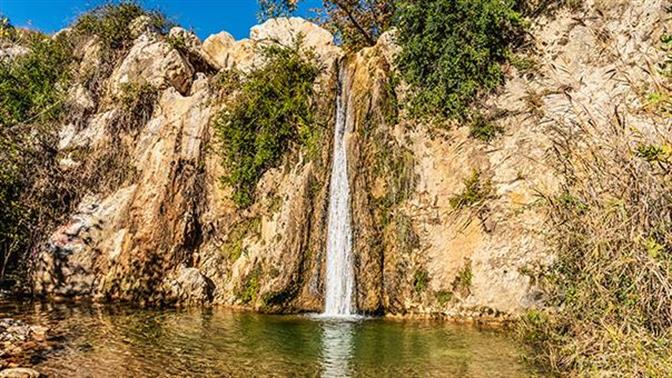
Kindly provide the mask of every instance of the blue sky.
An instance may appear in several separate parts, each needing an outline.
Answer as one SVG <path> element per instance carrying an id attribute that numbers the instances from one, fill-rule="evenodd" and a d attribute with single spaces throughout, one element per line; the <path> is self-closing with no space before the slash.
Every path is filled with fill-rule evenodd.
<path id="1" fill-rule="evenodd" d="M 240 39 L 248 36 L 250 27 L 258 23 L 257 17 L 258 5 L 255 0 L 142 0 L 141 4 L 149 8 L 157 8 L 161 10 L 172 20 L 186 28 L 192 28 L 202 40 L 211 34 L 224 30 Z M 0 0 L 0 13 L 8 17 L 15 26 L 35 28 L 51 34 L 57 31 L 71 23 L 81 13 L 95 6 L 105 2 L 105 0 Z M 321 0 L 306 0 L 302 3 L 297 15 L 308 17 L 314 15 L 310 10 L 320 5 Z"/>

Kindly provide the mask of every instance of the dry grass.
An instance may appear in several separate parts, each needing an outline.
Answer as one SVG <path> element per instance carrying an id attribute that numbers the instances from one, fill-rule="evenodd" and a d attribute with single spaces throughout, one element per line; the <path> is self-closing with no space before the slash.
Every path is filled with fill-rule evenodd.
<path id="1" fill-rule="evenodd" d="M 550 368 L 553 372 L 575 376 L 672 376 L 672 211 L 672 166 L 669 161 L 641 155 L 642 146 L 668 146 L 672 138 L 670 130 L 662 128 L 650 139 L 620 122 L 615 122 L 608 130 L 596 131 L 589 127 L 578 126 L 570 134 L 567 127 L 558 128 L 555 151 L 566 180 L 563 195 L 546 198 L 552 226 L 549 236 L 550 247 L 558 257 L 555 265 L 541 275 L 541 281 L 552 310 L 530 312 L 522 325 L 522 335 L 535 351 L 534 361 Z"/>

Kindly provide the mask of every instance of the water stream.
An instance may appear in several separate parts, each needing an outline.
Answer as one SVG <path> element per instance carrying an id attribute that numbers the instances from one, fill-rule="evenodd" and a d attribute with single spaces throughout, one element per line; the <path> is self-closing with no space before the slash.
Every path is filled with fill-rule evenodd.
<path id="1" fill-rule="evenodd" d="M 323 315 L 330 317 L 346 317 L 354 314 L 356 310 L 353 300 L 353 294 L 355 283 L 352 253 L 352 240 L 349 184 L 347 170 L 347 153 L 345 140 L 348 117 L 348 93 L 347 74 L 345 69 L 341 69 L 339 75 L 339 87 L 337 99 L 337 108 L 333 147 L 333 159 L 330 186 L 327 241 L 325 309 Z"/>

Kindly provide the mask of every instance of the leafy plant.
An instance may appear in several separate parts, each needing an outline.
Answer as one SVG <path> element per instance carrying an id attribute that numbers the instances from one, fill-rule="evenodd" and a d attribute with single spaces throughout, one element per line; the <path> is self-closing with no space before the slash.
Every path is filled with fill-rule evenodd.
<path id="1" fill-rule="evenodd" d="M 491 120 L 487 118 L 479 112 L 474 112 L 470 117 L 468 123 L 470 131 L 469 136 L 476 139 L 480 140 L 484 142 L 489 142 L 493 140 L 500 134 L 504 132 L 504 129 L 500 126 L 496 124 Z"/>
<path id="2" fill-rule="evenodd" d="M 449 202 L 454 209 L 460 209 L 475 206 L 480 204 L 484 201 L 492 196 L 492 187 L 490 181 L 482 179 L 480 171 L 474 169 L 471 175 L 464 180 L 464 190 L 460 193 L 450 198 Z"/>
<path id="3" fill-rule="evenodd" d="M 416 270 L 414 275 L 413 286 L 416 293 L 420 293 L 426 290 L 429 280 L 429 275 L 427 271 L 423 269 L 419 269 L 417 270 Z"/>
<path id="4" fill-rule="evenodd" d="M 237 295 L 243 304 L 247 304 L 255 301 L 259 292 L 260 286 L 260 279 L 261 271 L 259 267 L 256 267 L 246 276 L 244 281 L 242 290 L 238 292 L 238 295 Z"/>
<path id="5" fill-rule="evenodd" d="M 268 61 L 266 65 L 248 75 L 232 105 L 218 114 L 214 123 L 221 146 L 220 150 L 227 173 L 222 179 L 226 183 L 232 185 L 235 191 L 233 198 L 237 205 L 244 208 L 253 202 L 256 183 L 266 170 L 277 165 L 284 154 L 293 147 L 306 146 L 313 141 L 319 129 L 315 114 L 313 84 L 319 72 L 311 56 L 306 57 L 300 50 L 301 41 L 297 40 L 295 44 L 289 47 L 275 46 L 269 47 L 265 52 Z"/>
<path id="6" fill-rule="evenodd" d="M 141 16 L 148 16 L 150 25 L 164 34 L 171 25 L 166 19 L 162 12 L 143 9 L 136 1 L 130 0 L 123 0 L 118 3 L 108 3 L 95 8 L 81 16 L 75 23 L 73 29 L 77 33 L 88 35 L 96 35 L 105 48 L 109 50 L 124 50 L 130 47 L 133 37 L 131 33 L 130 26 L 134 20 Z"/>
<path id="7" fill-rule="evenodd" d="M 503 77 L 500 63 L 505 62 L 508 48 L 518 37 L 523 24 L 520 14 L 514 10 L 514 2 L 509 0 L 441 0 L 417 1 L 405 0 L 397 3 L 398 42 L 402 48 L 398 58 L 398 66 L 405 80 L 412 86 L 415 93 L 410 103 L 414 114 L 422 116 L 438 114 L 452 118 L 464 119 L 467 114 L 466 110 L 477 97 L 490 91 L 502 83 Z"/>

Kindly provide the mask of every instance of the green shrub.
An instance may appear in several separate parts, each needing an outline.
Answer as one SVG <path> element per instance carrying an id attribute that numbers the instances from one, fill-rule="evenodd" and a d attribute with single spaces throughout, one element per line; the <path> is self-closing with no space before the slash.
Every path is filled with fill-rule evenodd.
<path id="1" fill-rule="evenodd" d="M 72 45 L 61 39 L 52 39 L 38 33 L 26 33 L 21 42 L 30 49 L 27 54 L 0 63 L 0 162 L 0 247 L 2 276 L 8 268 L 17 263 L 34 240 L 33 234 L 39 220 L 46 224 L 51 208 L 60 209 L 63 201 L 70 195 L 64 190 L 59 196 L 51 197 L 54 193 L 45 188 L 43 184 L 52 182 L 51 187 L 55 188 L 64 183 L 57 177 L 44 177 L 52 174 L 51 165 L 54 154 L 53 147 L 57 133 L 56 122 L 60 117 L 64 108 L 65 92 L 70 75 Z M 33 187 L 35 182 L 41 182 L 43 186 L 38 190 Z M 4 31 L 10 29 L 8 21 L 2 25 Z"/>
<path id="2" fill-rule="evenodd" d="M 437 301 L 440 306 L 444 306 L 450 302 L 453 298 L 454 296 L 452 292 L 446 290 L 443 290 L 439 291 L 435 294 L 436 296 Z"/>
<path id="3" fill-rule="evenodd" d="M 292 47 L 272 46 L 265 51 L 268 61 L 265 66 L 249 74 L 242 86 L 232 105 L 220 112 L 214 123 L 221 147 L 220 151 L 226 171 L 223 181 L 233 187 L 235 191 L 233 199 L 242 208 L 248 206 L 253 202 L 255 186 L 265 171 L 277 165 L 284 154 L 294 146 L 308 146 L 314 141 L 319 130 L 315 115 L 313 84 L 319 72 L 312 57 L 306 57 L 300 51 L 301 40 L 298 40 Z"/>
<path id="4" fill-rule="evenodd" d="M 496 138 L 500 134 L 504 131 L 502 127 L 496 124 L 491 120 L 487 118 L 483 115 L 479 113 L 473 113 L 468 121 L 470 132 L 470 137 L 480 140 L 484 142 L 489 142 Z"/>
<path id="5" fill-rule="evenodd" d="M 416 293 L 420 293 L 426 290 L 427 286 L 429 282 L 429 274 L 426 270 L 422 269 L 417 269 L 414 275 L 413 286 Z"/>
<path id="6" fill-rule="evenodd" d="M 7 41 L 13 41 L 16 37 L 16 31 L 8 18 L 0 14 L 0 42 Z"/>
<path id="7" fill-rule="evenodd" d="M 259 267 L 256 267 L 246 276 L 242 288 L 237 294 L 238 297 L 244 305 L 255 301 L 258 295 L 260 287 L 260 279 L 261 271 Z"/>
<path id="8" fill-rule="evenodd" d="M 413 88 L 415 93 L 410 103 L 412 112 L 418 115 L 440 115 L 464 120 L 470 103 L 480 95 L 490 91 L 502 83 L 503 75 L 499 64 L 505 61 L 507 49 L 517 39 L 522 25 L 521 16 L 513 8 L 515 3 L 510 0 L 437 0 L 419 1 L 405 0 L 399 2 L 397 11 L 398 41 L 402 49 L 398 59 L 398 66 L 405 79 Z"/>
<path id="9" fill-rule="evenodd" d="M 58 116 L 63 104 L 65 93 L 65 83 L 70 78 L 69 66 L 72 61 L 72 46 L 60 39 L 55 40 L 42 35 L 35 34 L 30 37 L 28 54 L 0 64 L 0 125 L 10 127 L 16 124 L 29 122 L 34 123 L 52 121 Z"/>
<path id="10" fill-rule="evenodd" d="M 138 16 L 148 16 L 150 19 L 151 26 L 164 34 L 171 25 L 161 12 L 143 9 L 136 1 L 130 0 L 124 0 L 118 3 L 108 3 L 93 9 L 80 17 L 75 23 L 73 29 L 76 33 L 80 33 L 86 35 L 96 35 L 106 49 L 119 50 L 123 50 L 129 48 L 133 40 L 129 26 Z"/>
<path id="11" fill-rule="evenodd" d="M 489 180 L 482 180 L 480 171 L 476 170 L 473 170 L 471 175 L 464 180 L 465 189 L 460 193 L 450 198 L 449 201 L 451 205 L 454 209 L 460 209 L 479 205 L 492 196 L 492 187 Z"/>

